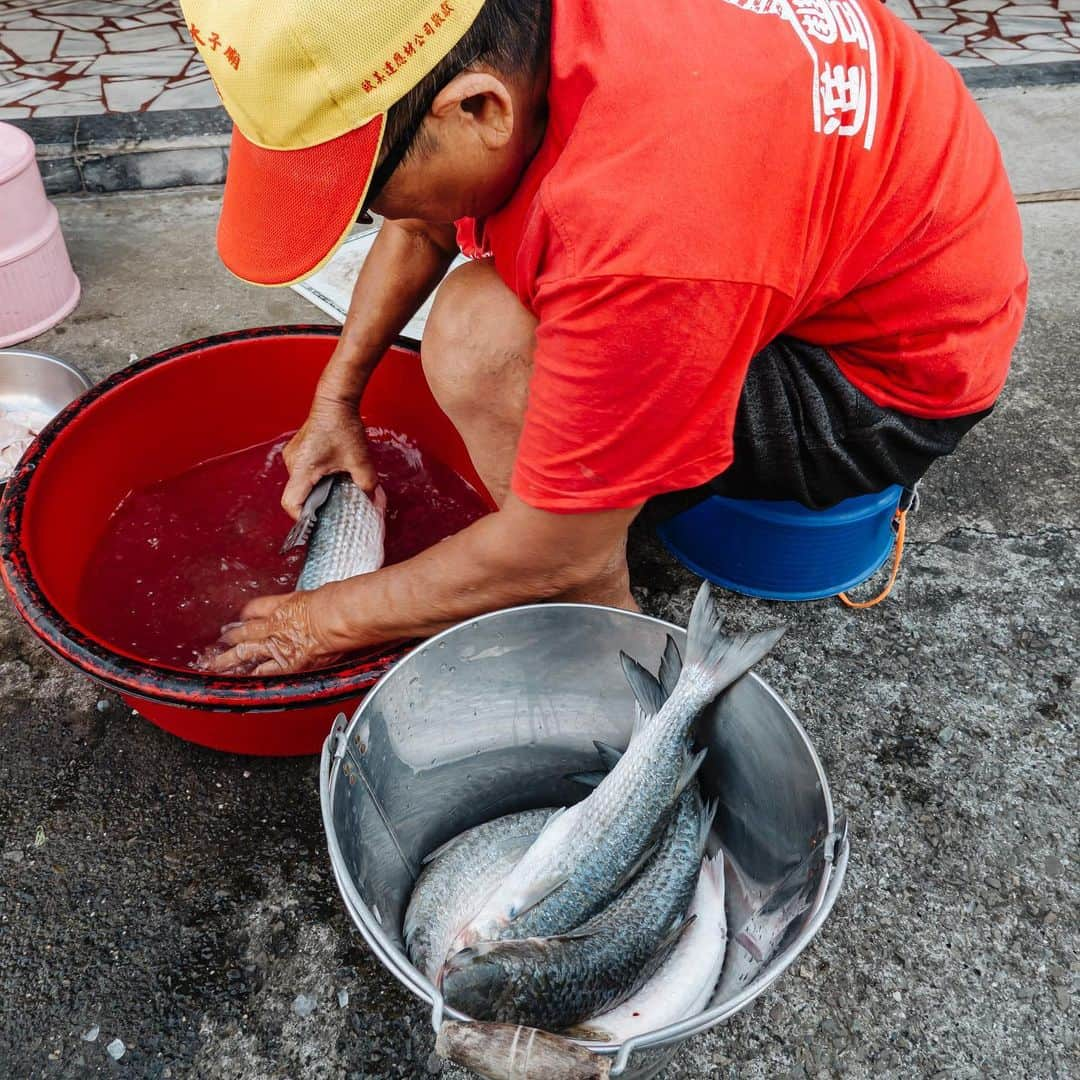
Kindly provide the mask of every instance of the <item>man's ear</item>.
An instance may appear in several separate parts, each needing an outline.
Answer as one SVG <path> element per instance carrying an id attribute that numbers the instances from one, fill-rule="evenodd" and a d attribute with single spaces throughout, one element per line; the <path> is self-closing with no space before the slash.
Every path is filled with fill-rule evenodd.
<path id="1" fill-rule="evenodd" d="M 468 71 L 460 74 L 450 81 L 437 96 L 431 106 L 431 115 L 441 122 L 464 120 L 473 126 L 484 145 L 490 149 L 498 149 L 510 141 L 514 128 L 514 112 L 513 101 L 509 88 L 496 75 L 478 71 Z"/>

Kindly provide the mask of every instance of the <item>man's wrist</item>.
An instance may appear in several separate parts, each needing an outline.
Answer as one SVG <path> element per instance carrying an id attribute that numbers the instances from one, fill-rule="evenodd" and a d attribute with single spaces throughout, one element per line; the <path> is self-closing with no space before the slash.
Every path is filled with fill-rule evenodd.
<path id="1" fill-rule="evenodd" d="M 311 593 L 311 617 L 315 635 L 330 653 L 349 653 L 385 640 L 372 632 L 376 628 L 366 620 L 356 621 L 350 619 L 350 612 L 367 607 L 356 596 L 358 579 L 354 578 L 345 581 L 329 583 Z"/>

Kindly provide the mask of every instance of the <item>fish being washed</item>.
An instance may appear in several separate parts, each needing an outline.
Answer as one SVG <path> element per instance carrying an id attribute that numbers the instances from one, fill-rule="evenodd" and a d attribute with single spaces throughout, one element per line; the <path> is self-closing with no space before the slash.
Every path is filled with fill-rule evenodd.
<path id="1" fill-rule="evenodd" d="M 570 1032 L 575 1037 L 595 1041 L 620 1042 L 696 1015 L 707 1007 L 719 979 L 726 951 L 727 925 L 725 906 L 724 856 L 722 852 L 703 863 L 689 912 L 693 921 L 668 957 L 648 982 L 614 1009 L 593 1018 Z"/>
<path id="2" fill-rule="evenodd" d="M 414 965 L 431 980 L 435 980 L 453 939 L 475 911 L 480 903 L 497 885 L 537 836 L 554 810 L 540 809 L 506 815 L 463 832 L 427 857 L 427 864 L 415 884 L 405 916 L 403 932 L 408 953 Z"/>
<path id="3" fill-rule="evenodd" d="M 381 487 L 376 487 L 373 500 L 347 476 L 324 477 L 315 487 L 305 502 L 301 515 L 286 541 L 283 550 L 303 543 L 309 532 L 308 551 L 297 585 L 299 591 L 314 590 L 328 583 L 375 571 L 381 567 L 384 559 L 386 498 Z"/>
<path id="4" fill-rule="evenodd" d="M 599 914 L 579 928 L 556 936 L 485 942 L 453 954 L 442 971 L 441 985 L 446 1003 L 476 1019 L 518 1023 L 558 1031 L 614 1006 L 636 991 L 664 961 L 688 926 L 686 912 L 694 891 L 716 804 L 703 809 L 696 783 L 683 794 L 655 852 L 622 894 Z"/>
<path id="5" fill-rule="evenodd" d="M 678 652 L 670 645 L 661 668 L 660 687 L 651 675 L 624 655 L 624 667 L 642 707 L 638 726 L 623 757 L 589 797 L 551 819 L 535 843 L 453 943 L 454 951 L 476 943 L 501 938 L 561 934 L 581 925 L 616 896 L 654 842 L 659 828 L 682 790 L 691 782 L 705 755 L 689 752 L 687 737 L 697 714 L 771 649 L 783 630 L 727 638 L 720 636 L 720 622 L 707 583 L 698 594 L 690 617 L 685 665 L 664 701 Z"/>

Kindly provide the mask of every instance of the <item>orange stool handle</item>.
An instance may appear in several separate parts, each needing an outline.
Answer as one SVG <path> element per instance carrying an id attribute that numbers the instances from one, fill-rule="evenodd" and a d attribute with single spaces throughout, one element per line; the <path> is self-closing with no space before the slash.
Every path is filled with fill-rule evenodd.
<path id="1" fill-rule="evenodd" d="M 846 607 L 859 610 L 874 607 L 886 599 L 891 592 L 896 582 L 903 553 L 906 531 L 907 509 L 898 510 L 896 516 L 896 535 L 894 547 L 893 560 L 889 578 L 883 590 L 874 598 L 864 601 L 853 601 L 846 592 L 838 594 L 840 600 Z"/>

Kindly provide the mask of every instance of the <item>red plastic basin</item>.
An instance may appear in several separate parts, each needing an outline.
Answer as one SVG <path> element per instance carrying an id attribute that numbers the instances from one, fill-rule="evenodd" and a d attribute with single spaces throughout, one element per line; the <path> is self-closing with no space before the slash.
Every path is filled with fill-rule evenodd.
<path id="1" fill-rule="evenodd" d="M 409 646 L 391 646 L 377 656 L 299 675 L 264 678 L 225 678 L 158 665 L 116 649 L 82 626 L 77 615 L 81 578 L 111 514 L 129 492 L 185 471 L 207 459 L 271 439 L 303 423 L 318 378 L 339 336 L 338 327 L 291 326 L 240 331 L 182 345 L 142 360 L 105 380 L 64 410 L 41 435 L 7 485 L 1 510 L 0 573 L 19 613 L 52 651 L 123 696 L 140 714 L 172 734 L 209 747 L 239 753 L 282 756 L 317 752 L 337 712 L 350 712 L 382 674 L 406 652 Z M 365 420 L 406 433 L 483 492 L 460 437 L 429 393 L 415 343 L 403 340 L 381 361 L 362 402 Z"/>

